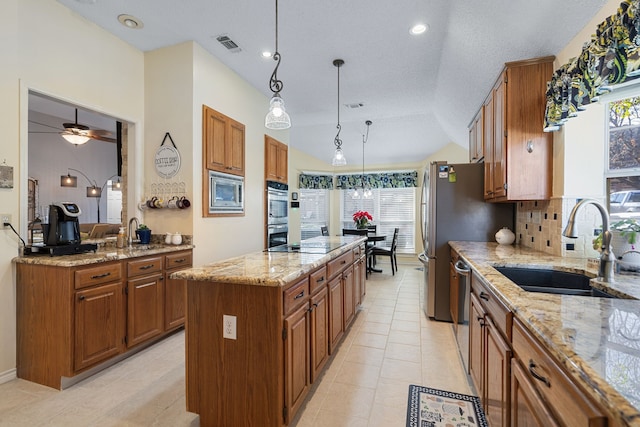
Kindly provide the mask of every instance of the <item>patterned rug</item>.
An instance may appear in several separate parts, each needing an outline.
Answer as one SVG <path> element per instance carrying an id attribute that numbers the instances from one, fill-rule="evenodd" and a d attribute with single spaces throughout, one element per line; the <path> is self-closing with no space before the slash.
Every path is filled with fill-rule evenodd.
<path id="1" fill-rule="evenodd" d="M 478 397 L 444 391 L 410 384 L 409 390 L 406 427 L 488 427 L 487 422 Z"/>

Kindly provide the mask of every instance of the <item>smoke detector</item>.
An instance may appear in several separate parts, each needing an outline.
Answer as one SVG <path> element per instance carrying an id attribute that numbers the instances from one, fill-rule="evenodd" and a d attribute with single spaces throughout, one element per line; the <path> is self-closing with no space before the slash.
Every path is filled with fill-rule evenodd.
<path id="1" fill-rule="evenodd" d="M 237 53 L 242 51 L 242 50 L 227 34 L 223 34 L 216 37 L 216 40 L 221 44 L 228 50 L 233 53 Z"/>

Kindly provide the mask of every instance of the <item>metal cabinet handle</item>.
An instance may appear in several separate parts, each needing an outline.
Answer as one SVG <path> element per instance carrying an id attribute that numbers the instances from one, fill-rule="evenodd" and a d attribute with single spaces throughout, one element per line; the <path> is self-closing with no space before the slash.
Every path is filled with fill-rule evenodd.
<path id="1" fill-rule="evenodd" d="M 489 295 L 483 291 L 481 291 L 479 296 L 480 298 L 481 299 L 485 301 L 489 301 Z"/>
<path id="2" fill-rule="evenodd" d="M 549 379 L 539 374 L 534 370 L 537 366 L 532 359 L 530 359 L 529 364 L 529 371 L 532 376 L 536 379 L 544 383 L 547 387 L 551 387 L 551 383 L 550 383 Z"/>
<path id="3" fill-rule="evenodd" d="M 294 297 L 294 300 L 304 297 L 305 292 L 303 291 L 301 292 Z"/>
<path id="4" fill-rule="evenodd" d="M 98 279 L 110 276 L 112 274 L 109 272 L 107 272 L 102 274 L 91 276 L 91 279 Z"/>
<path id="5" fill-rule="evenodd" d="M 153 265 L 155 264 L 149 264 L 151 265 L 142 266 L 138 269 L 143 270 L 147 270 L 155 266 Z"/>
<path id="6" fill-rule="evenodd" d="M 316 283 L 321 283 L 325 281 L 325 277 L 323 276 L 317 280 Z"/>
<path id="7" fill-rule="evenodd" d="M 456 272 L 462 275 L 466 276 L 470 273 L 470 269 L 462 260 L 458 260 L 454 265 L 454 268 Z"/>
<path id="8" fill-rule="evenodd" d="M 84 295 L 80 295 L 78 298 L 80 301 L 85 300 L 86 297 Z"/>
<path id="9" fill-rule="evenodd" d="M 187 260 L 183 258 L 181 259 L 174 260 L 174 263 L 182 263 L 186 261 Z"/>

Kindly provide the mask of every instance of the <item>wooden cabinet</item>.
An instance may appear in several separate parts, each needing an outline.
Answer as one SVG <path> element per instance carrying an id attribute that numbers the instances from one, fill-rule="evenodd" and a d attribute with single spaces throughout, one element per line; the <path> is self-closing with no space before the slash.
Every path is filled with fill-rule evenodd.
<path id="1" fill-rule="evenodd" d="M 363 300 L 366 293 L 366 257 L 365 250 L 364 246 L 358 248 L 358 251 L 354 250 L 354 272 L 355 294 L 355 304 L 356 306 L 360 305 Z"/>
<path id="2" fill-rule="evenodd" d="M 353 266 L 349 266 L 342 274 L 344 298 L 343 296 L 344 312 L 344 329 L 346 330 L 351 324 L 354 318 L 356 305 L 355 298 L 355 289 L 354 270 Z"/>
<path id="3" fill-rule="evenodd" d="M 75 331 L 74 338 L 74 370 L 79 371 L 117 355 L 124 350 L 124 327 L 125 323 L 123 289 L 121 281 L 116 282 L 82 289 L 75 293 L 74 304 L 75 315 L 74 320 Z"/>
<path id="4" fill-rule="evenodd" d="M 288 181 L 288 146 L 266 135 L 264 136 L 265 144 L 265 179 L 267 180 L 280 182 L 286 184 Z"/>
<path id="5" fill-rule="evenodd" d="M 527 384 L 529 401 L 544 408 L 546 412 L 553 414 L 550 418 L 559 424 L 567 426 L 607 426 L 608 418 L 605 411 L 588 397 L 568 376 L 563 369 L 549 354 L 538 341 L 519 321 L 515 321 L 513 328 L 513 349 L 519 366 L 518 373 L 519 384 Z M 521 405 L 516 407 L 518 411 L 523 410 L 522 415 L 517 414 L 513 416 L 526 417 L 525 413 L 526 409 L 522 409 L 522 401 L 518 401 L 518 394 L 512 396 L 514 406 Z M 522 390 L 520 390 L 520 398 L 522 398 Z"/>
<path id="6" fill-rule="evenodd" d="M 309 303 L 307 297 L 307 302 L 301 306 L 284 320 L 284 327 L 286 331 L 285 348 L 285 406 L 287 410 L 284 417 L 285 424 L 288 424 L 295 415 L 304 401 L 309 389 L 310 382 L 309 367 L 310 356 L 309 319 Z"/>
<path id="7" fill-rule="evenodd" d="M 329 281 L 328 287 L 329 297 L 329 326 L 330 333 L 329 340 L 329 349 L 331 355 L 337 346 L 344 333 L 343 297 L 343 284 L 342 277 L 338 276 Z"/>
<path id="8" fill-rule="evenodd" d="M 242 123 L 238 122 L 223 114 L 203 104 L 203 123 L 202 127 L 203 141 L 203 156 L 204 170 L 212 170 L 237 175 L 244 176 L 245 172 L 245 127 Z"/>
<path id="9" fill-rule="evenodd" d="M 511 427 L 555 427 L 559 426 L 540 397 L 523 369 L 516 359 L 512 359 L 511 363 L 512 367 L 511 372 Z"/>
<path id="10" fill-rule="evenodd" d="M 484 105 L 478 112 L 472 121 L 469 127 L 469 161 L 472 163 L 478 163 L 484 159 Z"/>
<path id="11" fill-rule="evenodd" d="M 316 293 L 311 297 L 310 304 L 310 325 L 311 331 L 310 335 L 311 345 L 311 381 L 314 382 L 319 376 L 329 357 L 329 313 L 328 290 L 326 284 Z"/>
<path id="12" fill-rule="evenodd" d="M 550 198 L 552 182 L 552 134 L 543 132 L 542 118 L 544 114 L 546 99 L 546 84 L 553 72 L 553 56 L 507 63 L 482 106 L 485 173 L 485 199 L 491 201 L 544 200 Z M 472 138 L 479 139 L 477 134 Z"/>
<path id="13" fill-rule="evenodd" d="M 164 321 L 163 317 L 164 307 L 163 291 L 162 256 L 154 256 L 127 262 L 128 279 L 127 284 L 127 346 L 132 347 L 161 334 L 164 330 Z"/>
<path id="14" fill-rule="evenodd" d="M 483 403 L 483 409 L 491 426 L 509 426 L 510 422 L 511 384 L 510 370 L 512 353 L 510 345 L 512 314 L 481 281 L 476 273 L 472 273 L 472 289 L 470 311 L 470 371 L 473 382 Z"/>
<path id="15" fill-rule="evenodd" d="M 128 349 L 142 342 L 160 338 L 166 333 L 163 322 L 165 306 L 164 277 L 180 268 L 181 262 L 167 262 L 173 270 L 165 272 L 163 268 L 163 257 L 177 261 L 181 259 L 191 260 L 191 250 L 178 252 L 179 256 L 173 257 L 174 252 L 168 254 L 70 267 L 55 265 L 16 263 L 17 355 L 17 376 L 21 378 L 58 389 L 77 381 L 77 375 L 103 363 L 116 356 L 121 356 L 135 352 Z M 180 301 L 175 300 L 172 304 L 173 310 L 184 314 L 184 291 Z"/>
<path id="16" fill-rule="evenodd" d="M 173 279 L 169 276 L 175 272 L 192 266 L 192 251 L 184 251 L 165 256 L 164 263 L 165 268 L 164 277 L 164 330 L 168 331 L 184 325 L 185 319 L 186 297 L 186 280 L 182 279 Z"/>

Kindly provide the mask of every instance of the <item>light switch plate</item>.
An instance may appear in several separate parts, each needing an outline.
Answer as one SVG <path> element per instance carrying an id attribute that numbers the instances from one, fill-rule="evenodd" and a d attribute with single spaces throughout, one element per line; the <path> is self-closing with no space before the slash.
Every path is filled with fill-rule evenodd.
<path id="1" fill-rule="evenodd" d="M 237 340 L 236 324 L 237 320 L 236 316 L 227 315 L 223 315 L 223 338 Z"/>

